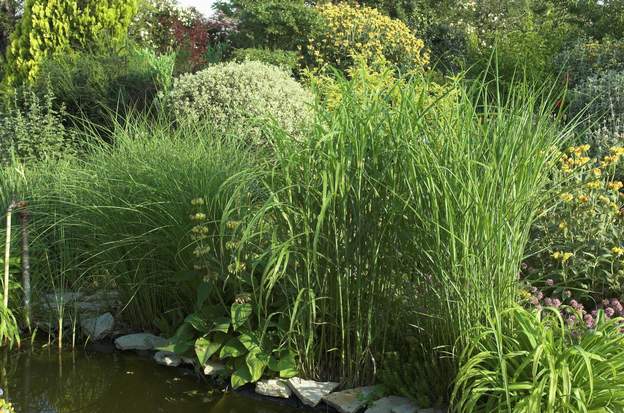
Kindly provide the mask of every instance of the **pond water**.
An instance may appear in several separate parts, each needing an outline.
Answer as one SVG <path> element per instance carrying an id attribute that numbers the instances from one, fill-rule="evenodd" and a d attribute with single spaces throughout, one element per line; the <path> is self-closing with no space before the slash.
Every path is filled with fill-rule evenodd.
<path id="1" fill-rule="evenodd" d="M 13 403 L 17 413 L 72 413 L 77 412 L 100 413 L 157 413 L 278 413 L 311 412 L 292 405 L 283 405 L 237 393 L 223 393 L 197 378 L 193 372 L 187 370 L 160 366 L 149 358 L 130 353 L 106 352 L 87 350 L 58 352 L 54 350 L 10 352 L 0 352 L 0 388 L 4 388 L 5 396 Z"/>

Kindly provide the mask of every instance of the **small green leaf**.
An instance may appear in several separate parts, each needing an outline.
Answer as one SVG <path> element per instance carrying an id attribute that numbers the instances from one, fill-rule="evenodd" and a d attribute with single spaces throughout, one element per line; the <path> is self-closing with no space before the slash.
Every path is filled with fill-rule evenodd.
<path id="1" fill-rule="evenodd" d="M 287 351 L 279 358 L 274 357 L 270 357 L 268 364 L 269 369 L 275 372 L 278 372 L 281 378 L 288 378 L 296 376 L 298 374 L 297 365 L 293 351 Z"/>
<path id="2" fill-rule="evenodd" d="M 223 359 L 230 357 L 239 357 L 247 353 L 248 351 L 242 343 L 236 338 L 231 338 L 222 348 L 220 354 L 220 358 Z"/>

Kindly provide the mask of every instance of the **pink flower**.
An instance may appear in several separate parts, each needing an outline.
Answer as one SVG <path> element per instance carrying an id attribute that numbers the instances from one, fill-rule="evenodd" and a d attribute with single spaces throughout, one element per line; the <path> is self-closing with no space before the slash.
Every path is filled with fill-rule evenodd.
<path id="1" fill-rule="evenodd" d="M 611 318 L 613 316 L 615 312 L 613 308 L 609 307 L 605 309 L 605 313 L 608 318 Z"/>
<path id="2" fill-rule="evenodd" d="M 561 301 L 558 299 L 556 298 L 552 300 L 552 306 L 556 308 L 559 308 L 561 305 Z"/>

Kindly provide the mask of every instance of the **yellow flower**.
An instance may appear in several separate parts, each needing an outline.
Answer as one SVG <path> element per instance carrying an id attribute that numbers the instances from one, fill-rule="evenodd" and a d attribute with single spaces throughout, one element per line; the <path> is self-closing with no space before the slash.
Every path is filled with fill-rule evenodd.
<path id="1" fill-rule="evenodd" d="M 615 246 L 615 247 L 612 248 L 611 251 L 614 255 L 619 256 L 624 255 L 624 248 Z"/>
<path id="2" fill-rule="evenodd" d="M 569 202 L 573 200 L 573 195 L 567 192 L 560 195 L 560 199 L 564 201 L 565 202 Z"/>
<path id="3" fill-rule="evenodd" d="M 619 191 L 624 185 L 621 181 L 620 181 L 609 182 L 608 187 L 609 189 L 615 191 Z"/>
<path id="4" fill-rule="evenodd" d="M 568 224 L 564 221 L 562 221 L 563 222 L 560 222 L 558 227 L 560 228 L 558 229 L 564 230 L 568 228 Z"/>
<path id="5" fill-rule="evenodd" d="M 578 199 L 579 201 L 579 202 L 583 203 L 587 203 L 589 201 L 589 197 L 585 195 L 579 195 Z"/>
<path id="6" fill-rule="evenodd" d="M 602 174 L 602 170 L 599 168 L 593 168 L 592 170 L 592 174 L 596 177 L 600 177 Z"/>
<path id="7" fill-rule="evenodd" d="M 590 189 L 599 189 L 601 186 L 601 181 L 597 180 L 590 182 L 586 184 L 586 187 Z"/>
<path id="8" fill-rule="evenodd" d="M 560 261 L 564 263 L 570 259 L 574 254 L 570 252 L 567 252 L 557 251 L 550 255 L 554 259 Z"/>

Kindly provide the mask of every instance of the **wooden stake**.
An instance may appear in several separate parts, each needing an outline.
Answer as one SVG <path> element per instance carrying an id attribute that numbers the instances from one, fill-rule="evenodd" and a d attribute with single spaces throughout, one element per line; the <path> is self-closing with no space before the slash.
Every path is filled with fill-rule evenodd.
<path id="1" fill-rule="evenodd" d="M 15 202 L 12 202 L 9 206 L 7 211 L 6 220 L 6 237 L 5 248 L 4 271 L 4 282 L 3 303 L 5 308 L 8 308 L 9 292 L 9 266 L 11 241 L 12 217 L 12 213 L 15 206 Z"/>

